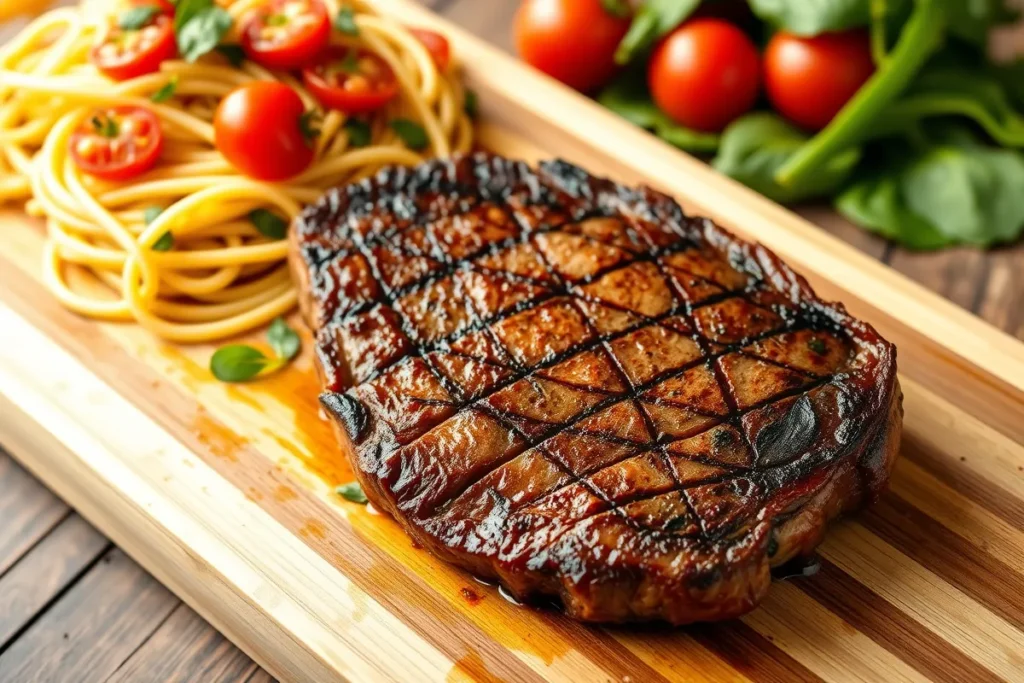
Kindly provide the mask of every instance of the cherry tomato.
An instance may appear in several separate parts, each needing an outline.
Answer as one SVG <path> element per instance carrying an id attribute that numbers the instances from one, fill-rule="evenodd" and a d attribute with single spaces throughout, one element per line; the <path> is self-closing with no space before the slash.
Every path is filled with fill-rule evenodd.
<path id="1" fill-rule="evenodd" d="M 869 37 L 865 31 L 855 30 L 839 33 L 827 33 L 812 37 L 800 37 L 782 32 L 776 33 L 770 41 L 765 52 L 764 77 L 768 98 L 777 111 L 800 126 L 813 130 L 825 127 L 876 70 L 871 54 Z"/>
<path id="2" fill-rule="evenodd" d="M 450 62 L 450 46 L 448 40 L 442 35 L 431 30 L 409 27 L 409 32 L 422 42 L 432 57 L 439 71 L 443 72 L 447 70 Z"/>
<path id="3" fill-rule="evenodd" d="M 214 117 L 215 145 L 228 161 L 244 174 L 259 180 L 276 181 L 287 179 L 305 170 L 313 160 L 313 148 L 305 131 L 303 102 L 293 89 L 281 82 L 259 81 L 247 84 L 232 91 L 219 104 Z"/>
<path id="4" fill-rule="evenodd" d="M 318 0 L 271 0 L 261 5 L 243 26 L 241 43 L 246 54 L 252 61 L 272 69 L 297 69 L 308 63 L 327 45 L 330 35 L 330 21 L 324 5 Z"/>
<path id="5" fill-rule="evenodd" d="M 522 59 L 539 70 L 580 91 L 590 91 L 606 83 L 616 72 L 614 56 L 617 47 L 630 25 L 630 18 L 615 16 L 603 7 L 601 0 L 525 0 L 517 11 L 514 20 L 514 39 L 517 51 Z"/>
<path id="6" fill-rule="evenodd" d="M 125 80 L 157 71 L 164 60 L 172 59 L 177 53 L 173 23 L 173 7 L 164 0 L 136 0 L 125 5 L 126 10 L 113 17 L 103 36 L 90 52 L 90 59 L 99 70 L 115 80 Z M 141 7 L 151 7 L 156 10 L 139 28 L 122 28 L 120 24 L 127 10 Z"/>
<path id="7" fill-rule="evenodd" d="M 154 166 L 163 147 L 163 135 L 159 119 L 149 110 L 141 107 L 127 106 L 118 106 L 97 110 L 81 124 L 69 139 L 69 151 L 74 162 L 83 172 L 107 180 L 122 181 L 138 176 Z"/>
<path id="8" fill-rule="evenodd" d="M 365 113 L 381 108 L 397 95 L 398 85 L 396 78 L 389 65 L 376 55 L 369 51 L 341 46 L 330 46 L 316 62 L 302 69 L 303 81 L 309 91 L 326 107 L 350 113 Z"/>
<path id="9" fill-rule="evenodd" d="M 760 66 L 757 49 L 747 36 L 735 26 L 719 19 L 705 18 L 685 22 L 656 47 L 648 66 L 648 82 L 654 102 L 673 119 L 684 126 L 705 131 L 718 131 L 752 107 L 758 95 Z"/>

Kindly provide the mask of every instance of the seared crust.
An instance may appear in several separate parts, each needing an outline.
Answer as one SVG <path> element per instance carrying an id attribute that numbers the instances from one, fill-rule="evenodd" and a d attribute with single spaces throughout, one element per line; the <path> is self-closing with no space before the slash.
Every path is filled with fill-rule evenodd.
<path id="1" fill-rule="evenodd" d="M 387 169 L 371 180 L 331 192 L 301 215 L 291 231 L 290 264 L 300 286 L 302 314 L 315 331 L 323 400 L 364 490 L 374 505 L 394 516 L 421 545 L 480 576 L 497 579 L 518 598 L 557 597 L 571 616 L 590 621 L 661 619 L 678 624 L 736 616 L 753 608 L 769 589 L 770 567 L 813 552 L 831 518 L 875 500 L 886 484 L 898 448 L 902 413 L 893 346 L 838 304 L 820 301 L 806 281 L 765 248 L 741 241 L 707 220 L 687 218 L 673 200 L 652 190 L 621 187 L 563 162 L 544 163 L 537 172 L 518 162 L 481 154 L 404 169 Z"/>

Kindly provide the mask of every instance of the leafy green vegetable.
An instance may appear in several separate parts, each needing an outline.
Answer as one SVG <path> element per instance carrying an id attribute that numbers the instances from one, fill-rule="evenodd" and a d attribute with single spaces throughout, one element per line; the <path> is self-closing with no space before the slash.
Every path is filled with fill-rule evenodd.
<path id="1" fill-rule="evenodd" d="M 143 214 L 144 223 L 148 225 L 154 221 L 164 210 L 161 206 L 150 206 L 144 209 Z"/>
<path id="2" fill-rule="evenodd" d="M 1024 59 L 1018 59 L 1017 61 L 1001 65 L 992 69 L 992 74 L 1003 87 L 1004 91 L 1011 102 L 1018 110 L 1024 110 Z"/>
<path id="3" fill-rule="evenodd" d="M 868 25 L 871 19 L 870 0 L 749 0 L 750 7 L 758 17 L 776 27 L 798 35 L 809 36 L 830 31 L 839 31 Z"/>
<path id="4" fill-rule="evenodd" d="M 986 44 L 990 28 L 995 25 L 1013 22 L 1018 18 L 1019 12 L 1008 6 L 1006 0 L 945 0 L 949 18 L 949 30 L 951 34 L 979 46 Z"/>
<path id="5" fill-rule="evenodd" d="M 616 63 L 626 64 L 649 47 L 660 37 L 671 31 L 690 15 L 700 3 L 700 0 L 645 0 L 640 6 L 626 34 L 618 46 L 615 56 Z"/>
<path id="6" fill-rule="evenodd" d="M 978 70 L 959 68 L 935 68 L 922 72 L 901 99 L 894 103 L 881 114 L 872 135 L 881 136 L 903 132 L 927 118 L 950 115 L 956 115 L 970 118 L 998 143 L 1008 147 L 1024 148 L 1024 115 L 1017 111 L 995 75 Z"/>
<path id="7" fill-rule="evenodd" d="M 154 242 L 151 248 L 154 251 L 164 252 L 169 251 L 172 249 L 175 243 L 173 234 L 170 231 L 166 232 Z"/>
<path id="8" fill-rule="evenodd" d="M 283 365 L 284 361 L 267 357 L 263 352 L 251 346 L 242 344 L 234 344 L 222 347 L 215 352 L 211 358 L 210 365 L 211 372 L 218 380 L 226 382 L 242 382 L 253 378 L 267 369 L 275 369 Z"/>
<path id="9" fill-rule="evenodd" d="M 425 148 L 429 145 L 429 139 L 423 127 L 417 123 L 411 120 L 403 118 L 397 118 L 390 121 L 390 126 L 396 133 L 406 146 L 414 150 L 421 150 Z"/>
<path id="10" fill-rule="evenodd" d="M 215 5 L 213 0 L 179 0 L 176 7 L 174 24 L 178 49 L 181 56 L 186 62 L 193 62 L 216 48 L 221 39 L 228 31 L 232 24 L 231 16 L 223 9 Z"/>
<path id="11" fill-rule="evenodd" d="M 249 212 L 248 217 L 250 221 L 257 229 L 261 234 L 271 239 L 284 239 L 287 233 L 287 222 L 283 218 L 264 208 L 258 208 Z"/>
<path id="12" fill-rule="evenodd" d="M 352 9 L 348 7 L 342 7 L 338 12 L 334 20 L 334 27 L 341 33 L 351 36 L 359 36 L 359 29 L 355 21 L 354 13 Z"/>
<path id="13" fill-rule="evenodd" d="M 849 148 L 859 145 L 877 122 L 878 116 L 906 87 L 942 42 L 945 28 L 945 13 L 940 0 L 917 0 L 914 11 L 904 28 L 894 49 L 864 86 L 856 93 L 826 128 L 805 144 L 778 170 L 775 180 L 781 186 L 797 186 L 806 182 L 811 182 L 820 169 Z"/>
<path id="14" fill-rule="evenodd" d="M 157 104 L 165 101 L 172 97 L 178 85 L 178 75 L 173 75 L 165 84 L 150 96 L 150 100 Z"/>
<path id="15" fill-rule="evenodd" d="M 219 53 L 226 58 L 231 65 L 235 67 L 240 67 L 246 58 L 244 50 L 239 44 L 220 44 L 215 47 L 215 51 Z"/>
<path id="16" fill-rule="evenodd" d="M 96 115 L 91 118 L 90 122 L 96 132 L 100 135 L 107 138 L 114 138 L 118 136 L 119 132 L 119 127 L 117 121 L 110 117 L 105 115 Z"/>
<path id="17" fill-rule="evenodd" d="M 278 357 L 285 360 L 289 360 L 293 359 L 300 349 L 301 341 L 299 336 L 294 329 L 291 328 L 283 318 L 279 317 L 274 319 L 267 331 L 267 338 L 268 342 Z"/>
<path id="18" fill-rule="evenodd" d="M 358 482 L 351 482 L 337 487 L 335 491 L 338 495 L 351 502 L 359 504 L 368 504 L 368 499 L 362 489 Z"/>
<path id="19" fill-rule="evenodd" d="M 787 186 L 779 185 L 775 179 L 778 169 L 784 166 L 805 143 L 807 138 L 803 132 L 776 115 L 768 112 L 756 112 L 740 118 L 728 126 L 722 136 L 719 152 L 712 163 L 715 168 L 776 201 L 790 203 L 830 194 L 838 190 L 851 175 L 861 156 L 859 148 L 850 148 L 832 157 L 812 176 Z"/>
<path id="20" fill-rule="evenodd" d="M 653 103 L 644 83 L 644 79 L 638 74 L 631 72 L 620 76 L 598 96 L 598 101 L 607 108 L 638 126 L 651 130 L 657 135 L 671 144 L 688 151 L 702 153 L 715 152 L 719 143 L 719 135 L 692 130 L 677 124 L 665 114 Z"/>
<path id="21" fill-rule="evenodd" d="M 352 147 L 364 147 L 370 143 L 372 138 L 372 133 L 370 124 L 366 120 L 355 118 L 350 118 L 345 121 L 343 127 L 347 134 L 349 143 Z"/>
<path id="22" fill-rule="evenodd" d="M 1016 239 L 1024 230 L 1024 155 L 1019 151 L 996 148 L 981 144 L 966 127 L 957 126 L 923 138 L 923 145 L 915 149 L 894 143 L 883 162 L 875 164 L 837 198 L 835 207 L 850 219 L 906 246 L 917 249 L 932 249 L 959 243 L 984 247 Z"/>
<path id="23" fill-rule="evenodd" d="M 118 27 L 123 30 L 137 30 L 141 29 L 149 23 L 152 18 L 161 11 L 156 5 L 138 5 L 125 10 L 118 15 Z"/>

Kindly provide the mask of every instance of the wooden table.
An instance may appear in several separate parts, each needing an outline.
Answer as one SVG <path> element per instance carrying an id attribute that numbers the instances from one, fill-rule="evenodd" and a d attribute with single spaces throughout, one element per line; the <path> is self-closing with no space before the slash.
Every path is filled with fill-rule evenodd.
<path id="1" fill-rule="evenodd" d="M 4 452 L 0 453 L 0 683 L 36 681 L 146 681 L 261 682 L 273 679 L 28 474 Z M 1024 339 L 1024 244 L 984 253 L 960 248 L 932 254 L 915 254 L 899 249 L 846 223 L 826 207 L 809 207 L 800 211 L 832 233 L 908 275 L 1019 338 Z M 517 0 L 432 0 L 435 9 L 506 49 L 510 48 L 509 25 Z"/>

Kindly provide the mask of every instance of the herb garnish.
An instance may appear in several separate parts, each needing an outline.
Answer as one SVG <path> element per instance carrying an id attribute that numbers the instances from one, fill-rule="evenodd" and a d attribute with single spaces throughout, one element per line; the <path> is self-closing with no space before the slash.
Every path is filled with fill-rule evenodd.
<path id="1" fill-rule="evenodd" d="M 827 349 L 825 342 L 815 336 L 809 340 L 807 344 L 810 350 L 817 354 L 822 354 L 826 353 Z"/>
<path id="2" fill-rule="evenodd" d="M 312 109 L 304 112 L 299 118 L 299 125 L 300 131 L 307 146 L 312 146 L 317 137 L 320 135 L 320 125 L 322 121 L 322 117 L 319 111 Z"/>
<path id="3" fill-rule="evenodd" d="M 353 10 L 347 7 L 343 7 L 338 12 L 334 20 L 334 27 L 342 33 L 351 36 L 359 36 L 359 29 L 355 22 Z"/>
<path id="4" fill-rule="evenodd" d="M 367 504 L 368 500 L 359 483 L 357 482 L 351 482 L 337 487 L 335 491 L 338 495 L 351 502 L 359 504 Z"/>
<path id="5" fill-rule="evenodd" d="M 237 67 L 241 66 L 246 57 L 244 50 L 239 44 L 220 44 L 215 47 L 215 51 L 225 57 L 232 66 Z"/>
<path id="6" fill-rule="evenodd" d="M 119 132 L 119 127 L 116 121 L 111 117 L 104 115 L 94 115 L 90 122 L 98 134 L 108 138 L 114 138 L 118 136 Z"/>
<path id="7" fill-rule="evenodd" d="M 139 30 L 146 26 L 154 16 L 158 14 L 160 10 L 157 6 L 151 5 L 143 5 L 130 8 L 120 13 L 118 17 L 118 27 L 123 30 L 127 31 L 132 30 Z"/>
<path id="8" fill-rule="evenodd" d="M 168 230 L 150 247 L 154 251 L 168 251 L 172 249 L 175 242 L 173 234 Z M 143 220 L 146 225 L 150 224 L 165 210 L 159 206 L 150 206 L 143 210 Z"/>
<path id="9" fill-rule="evenodd" d="M 267 334 L 268 340 L 276 355 L 272 358 L 257 348 L 244 344 L 233 344 L 222 347 L 213 354 L 210 361 L 210 371 L 218 380 L 226 382 L 243 382 L 261 375 L 269 374 L 285 366 L 298 353 L 300 342 L 298 335 L 281 317 L 272 322 Z"/>
<path id="10" fill-rule="evenodd" d="M 283 218 L 264 208 L 258 208 L 249 212 L 248 217 L 250 221 L 262 235 L 272 239 L 284 239 L 287 232 L 287 223 Z"/>
<path id="11" fill-rule="evenodd" d="M 343 127 L 347 134 L 350 146 L 355 147 L 364 147 L 370 143 L 372 136 L 371 128 L 369 123 L 361 119 L 355 118 L 350 118 L 345 121 Z"/>
<path id="12" fill-rule="evenodd" d="M 406 146 L 414 150 L 421 150 L 428 146 L 429 139 L 423 127 L 417 123 L 408 119 L 402 118 L 391 120 L 390 125 Z"/>
<path id="13" fill-rule="evenodd" d="M 166 84 L 153 93 L 149 99 L 155 103 L 160 103 L 165 101 L 172 97 L 176 90 L 178 83 L 178 75 L 173 75 Z"/>
<path id="14" fill-rule="evenodd" d="M 475 120 L 478 116 L 479 106 L 477 93 L 473 90 L 467 89 L 464 94 L 464 99 L 463 108 L 465 112 L 470 118 Z"/>
<path id="15" fill-rule="evenodd" d="M 188 62 L 193 62 L 216 48 L 221 39 L 232 26 L 232 18 L 225 10 L 214 4 L 213 0 L 178 0 L 176 7 L 174 25 L 178 49 L 183 59 Z"/>

